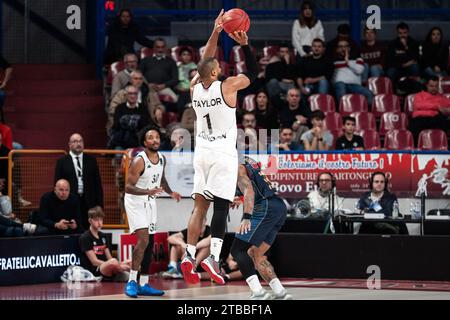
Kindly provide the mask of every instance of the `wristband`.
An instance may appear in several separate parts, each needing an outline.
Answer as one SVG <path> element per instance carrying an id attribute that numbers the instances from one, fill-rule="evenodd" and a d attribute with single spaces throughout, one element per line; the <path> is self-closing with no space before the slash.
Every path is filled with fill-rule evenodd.
<path id="1" fill-rule="evenodd" d="M 244 213 L 242 217 L 242 220 L 246 219 L 250 220 L 252 216 L 252 215 L 248 213 Z"/>

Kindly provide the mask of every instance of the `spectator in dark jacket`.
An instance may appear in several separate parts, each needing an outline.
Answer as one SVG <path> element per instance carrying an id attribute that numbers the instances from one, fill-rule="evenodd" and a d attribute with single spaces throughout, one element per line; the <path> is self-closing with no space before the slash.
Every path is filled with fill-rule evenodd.
<path id="1" fill-rule="evenodd" d="M 442 29 L 438 27 L 433 27 L 430 31 L 427 36 L 422 48 L 422 68 L 426 77 L 434 76 L 438 77 L 447 75 L 448 62 L 449 54 L 449 49 L 446 43 L 444 42 Z"/>
<path id="2" fill-rule="evenodd" d="M 363 83 L 367 82 L 369 77 L 379 77 L 384 75 L 385 55 L 385 49 L 377 40 L 377 34 L 376 29 L 370 29 L 366 27 L 364 30 L 364 41 L 361 47 L 361 56 L 364 60 L 365 64 L 365 69 L 362 78 Z"/>
<path id="3" fill-rule="evenodd" d="M 104 55 L 104 63 L 109 64 L 122 59 L 126 53 L 134 53 L 134 43 L 137 42 L 143 46 L 151 48 L 153 46 L 153 42 L 145 37 L 138 25 L 133 22 L 131 11 L 128 9 L 122 9 L 116 19 L 111 26 L 107 33 L 108 37 L 108 43 Z"/>
<path id="4" fill-rule="evenodd" d="M 349 24 L 342 24 L 338 26 L 337 32 L 337 36 L 332 40 L 327 43 L 326 48 L 326 55 L 333 61 L 339 58 L 337 51 L 339 41 L 344 40 L 348 40 L 352 54 L 356 56 L 360 56 L 360 49 L 358 45 L 351 37 L 351 29 Z"/>

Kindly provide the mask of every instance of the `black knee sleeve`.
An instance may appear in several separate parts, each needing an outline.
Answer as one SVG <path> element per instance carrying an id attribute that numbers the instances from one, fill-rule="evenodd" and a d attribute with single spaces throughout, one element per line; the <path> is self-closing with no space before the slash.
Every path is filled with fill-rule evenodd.
<path id="1" fill-rule="evenodd" d="M 256 273 L 255 267 L 253 261 L 247 252 L 252 245 L 248 243 L 239 239 L 235 238 L 230 251 L 232 255 L 238 264 L 239 268 L 245 279 L 257 274 Z"/>
<path id="2" fill-rule="evenodd" d="M 218 238 L 223 239 L 225 235 L 226 221 L 229 212 L 229 208 L 230 202 L 222 198 L 214 197 L 213 217 L 211 223 L 211 236 L 214 238 Z"/>
<path id="3" fill-rule="evenodd" d="M 147 274 L 149 273 L 149 269 L 152 258 L 153 249 L 154 243 L 154 234 L 150 234 L 149 237 L 149 242 L 145 250 L 142 262 L 141 263 L 141 273 L 143 274 Z"/>

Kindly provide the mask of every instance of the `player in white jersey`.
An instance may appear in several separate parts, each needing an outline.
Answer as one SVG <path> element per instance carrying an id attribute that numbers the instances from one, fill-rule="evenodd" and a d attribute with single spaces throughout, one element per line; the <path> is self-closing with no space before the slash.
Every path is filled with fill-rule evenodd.
<path id="1" fill-rule="evenodd" d="M 211 223 L 211 256 L 201 262 L 201 266 L 207 271 L 215 282 L 221 284 L 226 283 L 220 273 L 218 264 L 223 241 L 230 202 L 233 202 L 238 173 L 238 161 L 236 145 L 237 131 L 235 109 L 238 91 L 247 88 L 256 77 L 258 70 L 255 59 L 248 45 L 248 37 L 243 30 L 228 35 L 241 45 L 245 58 L 247 72 L 236 76 L 229 77 L 223 81 L 218 80 L 221 70 L 218 61 L 214 58 L 219 35 L 222 30 L 223 9 L 216 19 L 214 29 L 206 45 L 203 57 L 198 66 L 198 73 L 191 82 L 191 91 L 192 104 L 197 117 L 196 143 L 194 157 L 194 187 L 192 195 L 195 201 L 194 210 L 189 221 L 186 254 L 181 266 L 184 278 L 189 283 L 198 283 L 200 279 L 194 269 L 195 265 L 196 244 L 201 230 L 202 222 L 205 217 L 211 200 L 214 204 L 214 211 Z"/>
<path id="2" fill-rule="evenodd" d="M 153 237 L 156 230 L 156 203 L 155 199 L 157 195 L 164 191 L 179 202 L 181 198 L 180 194 L 171 190 L 165 177 L 165 157 L 158 151 L 160 146 L 160 133 L 158 129 L 154 127 L 148 127 L 143 130 L 141 140 L 146 150 L 139 153 L 133 160 L 129 169 L 125 190 L 125 207 L 131 233 L 135 233 L 137 238 L 137 243 L 133 251 L 129 282 L 127 284 L 125 290 L 125 294 L 131 297 L 136 297 L 139 295 L 151 296 L 164 294 L 163 291 L 155 289 L 148 285 L 148 270 L 150 265 L 153 246 Z M 140 274 L 139 285 L 137 281 L 137 276 L 140 269 Z"/>

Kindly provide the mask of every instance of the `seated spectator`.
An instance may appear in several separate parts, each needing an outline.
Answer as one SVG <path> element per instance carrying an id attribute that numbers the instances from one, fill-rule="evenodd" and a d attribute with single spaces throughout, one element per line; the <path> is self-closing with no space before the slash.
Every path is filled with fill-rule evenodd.
<path id="1" fill-rule="evenodd" d="M 449 48 L 444 39 L 442 29 L 438 27 L 433 27 L 430 31 L 427 36 L 422 48 L 422 58 L 421 62 L 424 75 L 427 77 L 433 76 L 440 77 L 446 76 L 447 74 L 449 54 Z"/>
<path id="2" fill-rule="evenodd" d="M 194 133 L 195 127 L 196 115 L 191 103 L 187 103 L 189 104 L 186 104 L 185 108 L 182 114 L 181 121 L 181 127 L 189 131 L 190 135 L 191 135 L 192 143 L 191 145 L 194 146 L 193 142 L 194 140 Z"/>
<path id="3" fill-rule="evenodd" d="M 255 114 L 251 112 L 245 112 L 242 117 L 241 124 L 237 125 L 240 130 L 238 130 L 238 150 L 254 151 L 256 152 L 259 150 L 267 150 L 267 146 L 262 143 L 259 139 L 259 131 L 261 128 L 257 126 Z M 265 144 L 269 143 L 266 138 Z"/>
<path id="4" fill-rule="evenodd" d="M 181 60 L 178 65 L 178 79 L 179 81 L 176 87 L 177 91 L 188 92 L 190 88 L 190 83 L 191 79 L 189 75 L 190 71 L 197 68 L 197 65 L 193 62 L 193 58 L 191 50 L 186 47 L 180 50 Z"/>
<path id="5" fill-rule="evenodd" d="M 5 123 L 3 107 L 5 101 L 5 97 L 6 95 L 4 90 L 6 86 L 11 78 L 12 73 L 13 69 L 11 65 L 0 55 L 0 67 L 4 72 L 4 76 L 2 80 L 0 80 L 0 122 Z"/>
<path id="6" fill-rule="evenodd" d="M 142 60 L 139 68 L 142 72 L 150 87 L 154 89 L 160 96 L 162 95 L 170 97 L 172 102 L 166 102 L 169 111 L 177 112 L 176 105 L 178 98 L 173 89 L 178 83 L 178 69 L 176 63 L 170 56 L 166 55 L 167 49 L 165 39 L 159 38 L 154 41 L 153 54 L 151 57 L 147 57 Z"/>
<path id="7" fill-rule="evenodd" d="M 122 150 L 139 146 L 139 143 L 137 134 L 139 131 L 150 123 L 150 119 L 147 106 L 143 103 L 141 104 L 137 101 L 138 93 L 138 89 L 133 86 L 127 86 L 126 90 L 127 94 L 127 102 L 119 105 L 115 111 L 111 137 L 109 144 L 109 148 L 118 150 Z"/>
<path id="8" fill-rule="evenodd" d="M 183 230 L 168 237 L 168 242 L 170 245 L 170 262 L 168 266 L 168 270 L 162 274 L 164 277 L 179 278 L 183 278 L 178 266 L 182 259 L 185 253 L 186 242 L 187 240 L 188 229 L 183 229 Z M 197 262 L 196 269 L 199 263 L 209 256 L 210 252 L 211 232 L 210 226 L 207 223 L 206 216 L 203 221 L 202 228 L 198 240 L 196 247 L 196 254 L 195 261 Z"/>
<path id="9" fill-rule="evenodd" d="M 170 137 L 169 131 L 164 120 L 164 118 L 165 110 L 161 107 L 158 106 L 151 111 L 153 111 L 151 115 L 150 116 L 154 126 L 155 126 L 159 129 L 161 142 L 160 143 L 160 150 L 171 150 L 171 146 L 169 137 Z"/>
<path id="10" fill-rule="evenodd" d="M 291 128 L 293 130 L 294 136 L 294 141 L 301 145 L 303 149 L 303 143 L 301 139 L 302 135 L 310 129 L 307 125 L 303 124 L 302 125 L 301 116 L 296 116 L 297 118 L 292 125 Z"/>
<path id="11" fill-rule="evenodd" d="M 325 43 L 320 39 L 314 39 L 312 43 L 312 54 L 300 61 L 299 70 L 300 77 L 297 79 L 297 83 L 300 89 L 302 94 L 308 96 L 315 93 L 328 94 L 329 90 L 329 80 L 332 78 L 334 67 L 330 59 L 325 56 Z"/>
<path id="12" fill-rule="evenodd" d="M 319 216 L 325 214 L 329 214 L 331 210 L 330 205 L 331 201 L 331 197 L 333 190 L 336 186 L 336 180 L 332 173 L 328 172 L 323 172 L 318 175 L 316 183 L 317 189 L 309 193 L 307 197 L 310 205 L 310 211 L 313 216 Z M 343 203 L 344 199 L 336 195 L 334 197 L 334 210 L 341 210 L 343 207 Z"/>
<path id="13" fill-rule="evenodd" d="M 20 220 L 16 219 L 14 214 L 10 211 L 11 207 L 11 204 L 8 197 L 6 196 L 0 196 L 0 237 L 18 237 L 38 235 L 36 233 L 37 228 L 36 224 L 28 223 L 22 223 Z M 9 201 L 9 205 L 5 202 Z M 41 235 L 45 234 L 45 232 L 40 234 Z M 45 228 L 40 231 L 47 229 Z"/>
<path id="14" fill-rule="evenodd" d="M 287 44 L 281 44 L 278 51 L 277 55 L 271 58 L 268 65 L 267 64 L 265 72 L 266 86 L 267 92 L 270 98 L 275 97 L 286 94 L 288 90 L 295 87 L 295 81 L 297 77 L 297 69 L 295 65 L 295 61 L 291 61 L 290 49 Z"/>
<path id="15" fill-rule="evenodd" d="M 104 64 L 110 64 L 121 59 L 127 53 L 134 53 L 134 45 L 136 41 L 143 46 L 151 48 L 153 46 L 153 42 L 145 37 L 140 28 L 132 19 L 132 15 L 130 9 L 122 9 L 113 23 L 107 32 L 108 40 L 104 54 Z"/>
<path id="16" fill-rule="evenodd" d="M 130 262 L 125 263 L 121 263 L 116 259 L 111 256 L 110 245 L 107 241 L 106 235 L 100 231 L 103 226 L 104 213 L 100 207 L 96 207 L 89 210 L 89 229 L 82 234 L 79 239 L 80 249 L 81 253 L 80 258 L 80 263 L 83 268 L 90 271 L 95 277 L 101 276 L 105 279 L 127 281 L 130 268 Z"/>
<path id="17" fill-rule="evenodd" d="M 193 150 L 193 146 L 190 134 L 188 130 L 180 127 L 175 129 L 174 129 L 171 134 L 171 141 L 172 151 L 178 151 L 182 152 L 191 151 Z"/>
<path id="18" fill-rule="evenodd" d="M 125 69 L 117 73 L 114 77 L 112 83 L 111 93 L 110 97 L 112 100 L 118 91 L 123 89 L 130 83 L 132 76 L 131 77 L 132 72 L 137 70 L 138 64 L 138 58 L 136 54 L 132 53 L 124 54 L 123 60 L 125 67 Z"/>
<path id="19" fill-rule="evenodd" d="M 360 49 L 358 45 L 351 37 L 351 28 L 349 24 L 340 24 L 337 30 L 338 34 L 335 38 L 327 43 L 326 48 L 326 54 L 330 60 L 334 61 L 339 59 L 338 51 L 338 45 L 339 41 L 344 40 L 348 42 L 352 54 L 356 56 L 360 56 Z"/>
<path id="20" fill-rule="evenodd" d="M 426 90 L 416 94 L 414 98 L 412 120 L 411 118 L 409 125 L 409 129 L 413 134 L 415 142 L 417 143 L 420 132 L 426 129 L 440 129 L 446 132 L 450 125 L 448 118 L 450 114 L 450 99 L 439 93 L 438 89 L 439 83 L 439 79 L 436 77 L 429 77 L 426 82 Z"/>
<path id="21" fill-rule="evenodd" d="M 360 136 L 355 134 L 356 123 L 356 119 L 353 117 L 347 116 L 343 118 L 343 126 L 344 134 L 337 139 L 335 145 L 335 150 L 364 150 L 364 139 Z"/>
<path id="22" fill-rule="evenodd" d="M 398 208 L 398 201 L 396 195 L 388 191 L 388 180 L 386 176 L 383 172 L 374 172 L 369 180 L 370 186 L 370 190 L 361 196 L 358 203 L 358 209 L 365 213 L 381 213 L 385 215 L 385 217 L 392 217 L 392 213 L 394 209 L 394 206 Z M 375 223 L 371 222 L 363 222 L 359 230 L 359 234 L 403 234 L 408 233 L 406 226 L 403 222 L 394 223 L 378 222 Z"/>
<path id="23" fill-rule="evenodd" d="M 320 20 L 316 18 L 314 10 L 314 6 L 312 2 L 306 0 L 302 3 L 299 18 L 295 20 L 292 28 L 292 46 L 296 49 L 297 53 L 297 62 L 300 62 L 300 58 L 304 58 L 312 55 L 312 46 L 313 40 L 318 38 L 325 42 L 324 29 Z"/>
<path id="24" fill-rule="evenodd" d="M 303 150 L 303 146 L 294 140 L 294 134 L 292 128 L 288 127 L 280 129 L 280 139 L 279 143 L 274 146 L 279 149 L 281 151 L 298 151 Z"/>
<path id="25" fill-rule="evenodd" d="M 79 234 L 83 231 L 81 225 L 81 219 L 80 204 L 78 198 L 74 194 L 70 193 L 70 186 L 68 180 L 60 179 L 55 183 L 54 191 L 45 193 L 40 200 L 39 212 L 37 216 L 37 223 L 47 228 L 50 234 Z"/>
<path id="26" fill-rule="evenodd" d="M 384 75 L 385 53 L 385 49 L 377 40 L 377 33 L 376 29 L 370 29 L 366 26 L 364 30 L 364 41 L 361 47 L 361 56 L 364 60 L 365 64 L 364 65 L 365 69 L 362 75 L 362 82 L 367 83 L 369 77 L 379 77 Z"/>
<path id="27" fill-rule="evenodd" d="M 321 110 L 317 110 L 312 113 L 311 117 L 312 129 L 304 133 L 301 138 L 306 151 L 316 150 L 325 151 L 331 149 L 333 141 L 333 135 L 327 130 L 323 130 L 323 122 L 325 115 Z"/>
<path id="28" fill-rule="evenodd" d="M 393 83 L 396 83 L 399 78 L 412 76 L 415 77 L 420 77 L 420 69 L 418 64 L 419 58 L 419 43 L 409 36 L 409 26 L 403 22 L 397 25 L 397 38 L 391 42 L 388 48 L 386 63 L 387 71 L 387 76 L 391 79 Z"/>
<path id="29" fill-rule="evenodd" d="M 157 92 L 151 88 L 148 87 L 144 82 L 143 73 L 137 70 L 132 72 L 131 78 L 129 84 L 133 86 L 138 89 L 138 93 L 137 100 L 139 104 L 143 104 L 147 106 L 149 115 L 157 106 L 165 109 L 159 98 Z M 114 114 L 117 107 L 119 105 L 127 102 L 127 91 L 123 89 L 117 92 L 110 103 L 108 114 L 108 119 L 106 127 L 109 134 L 110 134 L 114 119 Z"/>
<path id="30" fill-rule="evenodd" d="M 367 99 L 369 106 L 372 106 L 373 94 L 368 88 L 362 86 L 362 75 L 364 71 L 364 60 L 360 57 L 355 55 L 351 52 L 350 43 L 346 40 L 339 40 L 337 49 L 338 59 L 334 62 L 335 70 L 333 79 L 336 95 L 336 101 L 339 105 L 340 100 L 344 95 L 353 93 L 364 95 Z"/>
<path id="31" fill-rule="evenodd" d="M 278 116 L 272 106 L 269 100 L 268 96 L 266 92 L 261 90 L 256 93 L 255 98 L 256 106 L 255 113 L 256 121 L 256 125 L 260 127 L 268 130 L 268 134 L 270 135 L 270 129 L 278 129 L 279 127 Z"/>
<path id="32" fill-rule="evenodd" d="M 274 102 L 277 108 L 281 127 L 291 127 L 295 121 L 299 121 L 303 125 L 307 125 L 308 120 L 311 114 L 310 106 L 306 103 L 306 99 L 301 99 L 300 92 L 298 88 L 293 88 L 288 90 L 287 94 L 286 101 L 279 99 L 275 99 Z"/>

